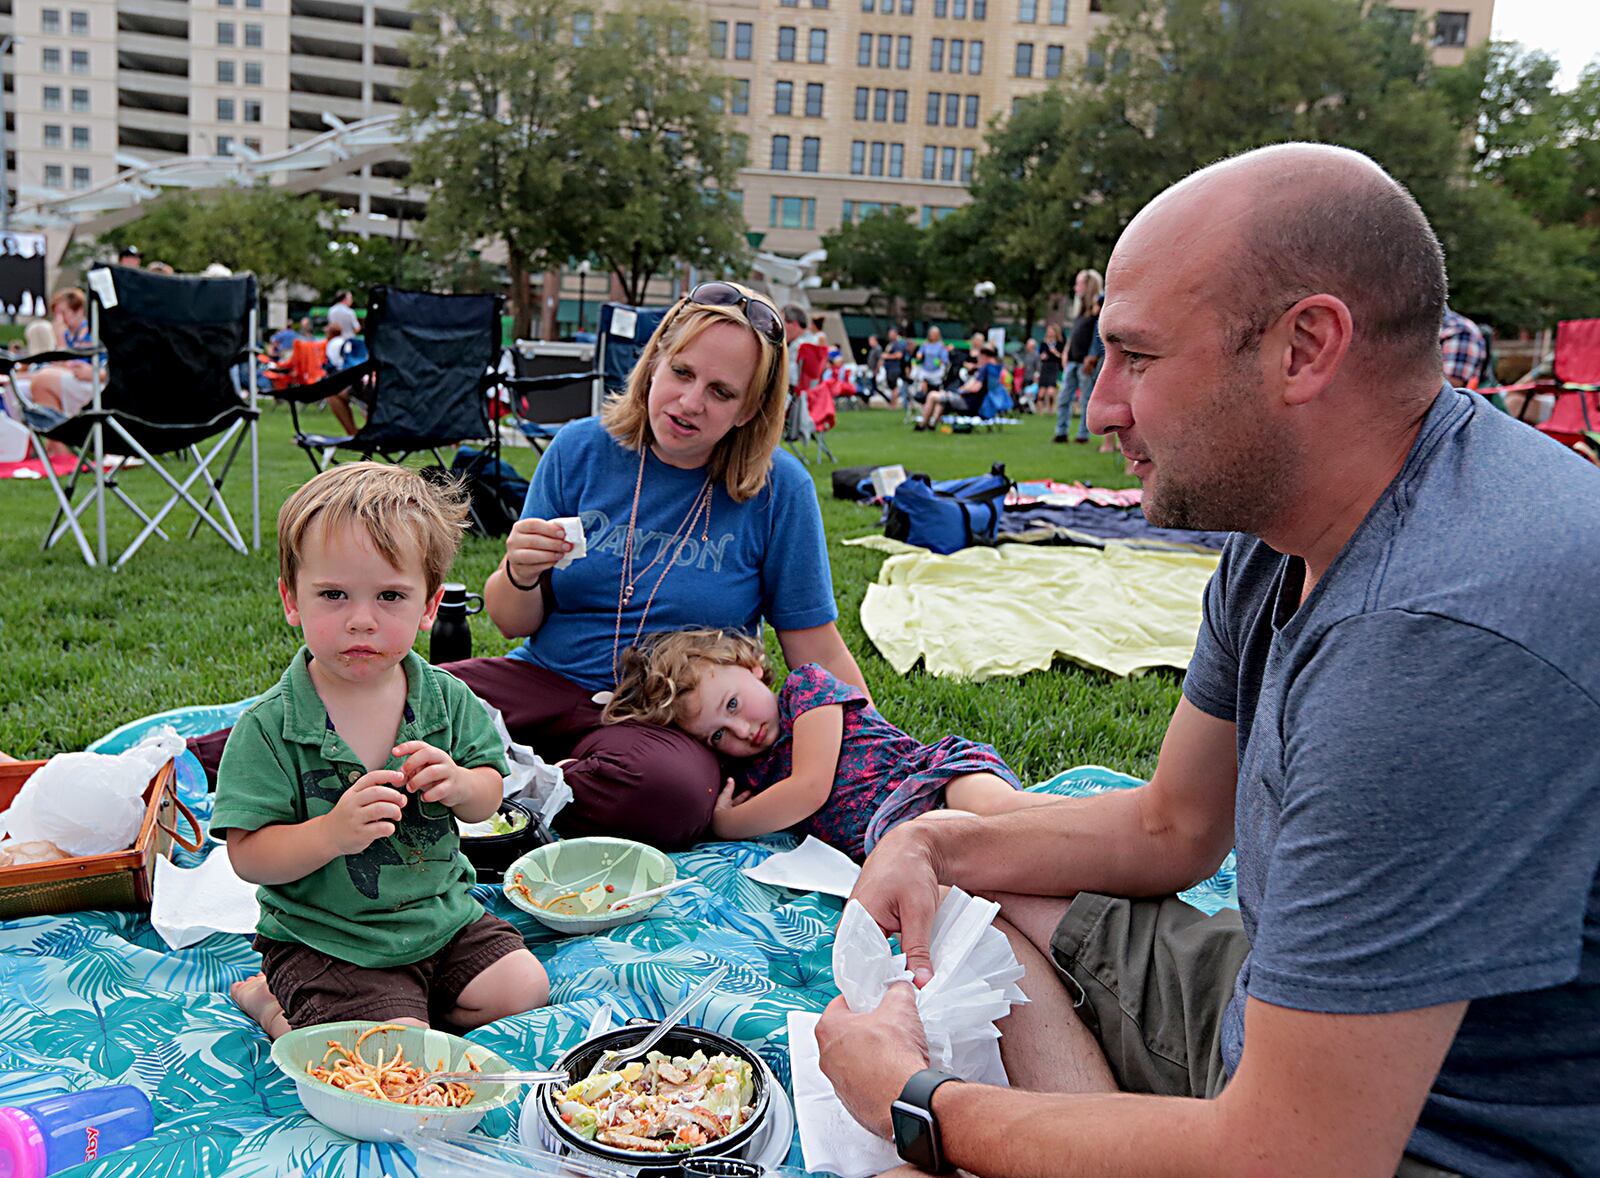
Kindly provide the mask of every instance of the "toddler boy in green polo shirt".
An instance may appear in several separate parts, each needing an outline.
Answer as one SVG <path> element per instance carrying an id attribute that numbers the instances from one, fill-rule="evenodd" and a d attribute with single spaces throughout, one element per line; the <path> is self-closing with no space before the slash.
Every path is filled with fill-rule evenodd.
<path id="1" fill-rule="evenodd" d="M 456 820 L 481 821 L 499 808 L 506 765 L 500 742 L 483 706 L 459 680 L 426 664 L 412 649 L 417 633 L 431 628 L 466 517 L 465 501 L 401 467 L 359 462 L 326 470 L 295 492 L 279 513 L 280 591 L 288 623 L 302 629 L 305 643 L 278 683 L 245 712 L 230 736 L 220 765 L 212 830 L 225 831 L 233 865 L 241 877 L 261 885 L 257 944 L 264 973 L 235 986 L 233 998 L 275 1038 L 292 1027 L 351 1019 L 471 1028 L 542 1005 L 548 998 L 548 977 L 512 926 L 486 913 L 470 894 L 475 872 L 460 850 Z"/>

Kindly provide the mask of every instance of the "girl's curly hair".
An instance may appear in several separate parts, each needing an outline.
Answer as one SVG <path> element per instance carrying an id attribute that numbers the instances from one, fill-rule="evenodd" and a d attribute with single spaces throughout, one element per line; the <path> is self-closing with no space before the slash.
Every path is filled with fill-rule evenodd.
<path id="1" fill-rule="evenodd" d="M 708 666 L 744 666 L 757 674 L 764 683 L 770 683 L 771 674 L 761 642 L 741 632 L 715 629 L 687 629 L 656 634 L 637 646 L 629 647 L 622 656 L 622 673 L 613 696 L 602 712 L 602 722 L 611 724 L 634 721 L 666 726 L 678 724 L 686 717 L 688 695 L 699 684 Z"/>

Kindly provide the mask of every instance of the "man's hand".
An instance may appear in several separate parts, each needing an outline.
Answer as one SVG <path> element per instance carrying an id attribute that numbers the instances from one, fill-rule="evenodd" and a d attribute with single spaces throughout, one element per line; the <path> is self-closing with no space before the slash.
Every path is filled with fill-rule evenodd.
<path id="1" fill-rule="evenodd" d="M 911 1076 L 929 1065 L 927 1044 L 911 986 L 899 982 L 890 987 L 878 1009 L 868 1013 L 852 1013 L 841 996 L 832 1000 L 816 1027 L 821 1069 L 852 1116 L 868 1130 L 886 1139 L 892 1136 L 890 1109 Z"/>
<path id="2" fill-rule="evenodd" d="M 398 788 L 404 781 L 399 770 L 374 770 L 361 777 L 341 795 L 334 808 L 325 817 L 332 845 L 340 855 L 360 854 L 376 839 L 393 836 L 407 798 Z"/>
<path id="3" fill-rule="evenodd" d="M 392 755 L 406 758 L 399 770 L 406 789 L 413 793 L 421 792 L 423 801 L 441 803 L 453 809 L 463 801 L 471 801 L 475 797 L 474 780 L 444 751 L 423 741 L 409 741 L 396 746 Z"/>
<path id="4" fill-rule="evenodd" d="M 931 849 L 923 838 L 915 821 L 892 829 L 877 845 L 866 861 L 850 897 L 860 902 L 885 933 L 900 933 L 900 945 L 918 988 L 933 978 L 930 953 L 931 927 L 939 902 L 939 877 Z"/>

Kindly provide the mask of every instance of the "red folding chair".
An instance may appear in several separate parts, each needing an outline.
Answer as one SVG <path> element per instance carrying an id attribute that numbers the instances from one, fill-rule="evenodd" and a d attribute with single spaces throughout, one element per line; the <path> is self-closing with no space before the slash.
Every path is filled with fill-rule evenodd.
<path id="1" fill-rule="evenodd" d="M 1557 326 L 1551 378 L 1520 383 L 1497 390 L 1503 393 L 1527 393 L 1522 409 L 1524 417 L 1537 394 L 1552 394 L 1555 398 L 1554 407 L 1549 419 L 1536 424 L 1536 428 L 1570 448 L 1600 429 L 1600 319 L 1562 320 Z"/>

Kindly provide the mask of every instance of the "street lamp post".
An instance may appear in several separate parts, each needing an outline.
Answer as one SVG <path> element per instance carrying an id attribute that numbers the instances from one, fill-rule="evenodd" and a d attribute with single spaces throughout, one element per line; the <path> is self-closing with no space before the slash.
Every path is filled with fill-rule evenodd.
<path id="1" fill-rule="evenodd" d="M 576 269 L 580 282 L 580 292 L 577 330 L 580 334 L 584 329 L 586 302 L 586 281 L 587 275 L 590 271 L 590 261 L 585 257 L 578 262 Z"/>

